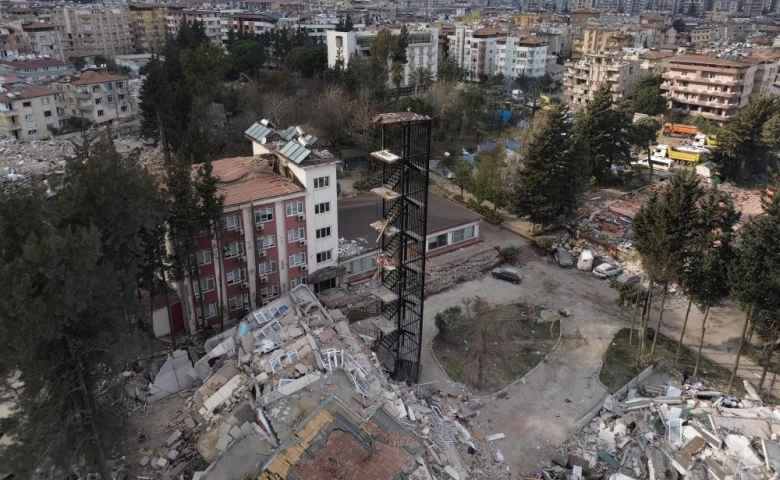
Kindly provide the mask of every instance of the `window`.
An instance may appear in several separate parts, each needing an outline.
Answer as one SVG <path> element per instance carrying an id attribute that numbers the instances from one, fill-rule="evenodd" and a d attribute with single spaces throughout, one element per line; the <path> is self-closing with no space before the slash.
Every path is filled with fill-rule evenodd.
<path id="1" fill-rule="evenodd" d="M 110 91 L 113 90 L 113 85 L 111 83 L 107 83 L 106 86 L 106 90 Z"/>
<path id="2" fill-rule="evenodd" d="M 31 107 L 31 101 L 26 101 L 22 103 L 22 106 L 26 108 L 29 107 Z"/>
<path id="3" fill-rule="evenodd" d="M 126 99 L 126 95 L 124 94 L 119 94 L 118 97 L 119 101 L 124 101 Z"/>
<path id="4" fill-rule="evenodd" d="M 92 92 L 95 93 L 101 92 L 100 91 L 100 87 L 98 86 L 93 86 L 92 88 Z"/>
<path id="5" fill-rule="evenodd" d="M 322 202 L 324 203 L 316 204 L 315 207 L 315 214 L 321 214 L 326 213 L 330 211 L 330 202 Z"/>
<path id="6" fill-rule="evenodd" d="M 198 281 L 193 282 L 193 286 L 196 296 L 201 293 L 205 293 L 214 290 L 215 286 L 214 276 L 205 277 L 200 279 L 198 285 Z"/>
<path id="7" fill-rule="evenodd" d="M 118 82 L 117 81 L 116 86 L 118 89 L 123 88 L 123 82 Z"/>
<path id="8" fill-rule="evenodd" d="M 102 104 L 102 98 L 99 97 L 95 99 L 95 104 Z"/>
<path id="9" fill-rule="evenodd" d="M 448 235 L 445 233 L 428 239 L 428 250 L 432 250 L 434 249 L 443 247 L 448 245 Z"/>
<path id="10" fill-rule="evenodd" d="M 289 266 L 291 267 L 298 266 L 304 264 L 306 260 L 305 255 L 305 253 L 301 252 L 294 254 L 289 257 Z"/>
<path id="11" fill-rule="evenodd" d="M 233 285 L 239 283 L 246 280 L 246 271 L 240 268 L 230 271 L 228 271 L 226 276 L 228 285 Z"/>
<path id="12" fill-rule="evenodd" d="M 303 226 L 297 227 L 287 230 L 287 236 L 288 242 L 293 242 L 305 239 L 305 230 Z"/>
<path id="13" fill-rule="evenodd" d="M 275 234 L 267 234 L 269 235 L 262 236 L 257 238 L 257 250 L 264 250 L 275 246 Z"/>
<path id="14" fill-rule="evenodd" d="M 291 216 L 298 215 L 303 213 L 303 201 L 295 201 L 286 204 L 286 212 L 287 216 Z"/>
<path id="15" fill-rule="evenodd" d="M 276 372 L 278 370 L 282 368 L 282 360 L 283 356 L 279 356 L 269 360 L 269 364 L 272 370 L 272 372 Z"/>
<path id="16" fill-rule="evenodd" d="M 314 179 L 314 188 L 317 189 L 325 188 L 329 187 L 329 176 L 322 176 L 324 177 L 319 177 Z"/>
<path id="17" fill-rule="evenodd" d="M 27 114 L 26 116 L 25 114 L 25 119 L 27 122 L 31 122 L 35 120 L 35 118 L 34 114 Z"/>
<path id="18" fill-rule="evenodd" d="M 240 230 L 241 226 L 240 218 L 238 214 L 231 215 L 227 215 L 222 218 L 223 228 L 226 230 L 231 231 Z"/>
<path id="19" fill-rule="evenodd" d="M 302 285 L 306 283 L 306 278 L 307 277 L 303 276 L 301 277 L 297 277 L 292 279 L 290 283 L 291 284 L 291 288 L 294 288 L 300 285 Z"/>
<path id="20" fill-rule="evenodd" d="M 108 103 L 114 103 L 115 99 L 114 95 L 108 95 L 107 100 Z"/>
<path id="21" fill-rule="evenodd" d="M 279 295 L 279 285 L 277 284 L 268 286 L 261 288 L 261 299 L 267 299 L 275 297 Z"/>
<path id="22" fill-rule="evenodd" d="M 375 269 L 377 268 L 376 262 L 372 256 L 368 256 L 360 259 L 351 260 L 345 265 L 347 274 L 356 274 Z"/>
<path id="23" fill-rule="evenodd" d="M 211 263 L 211 250 L 206 249 L 196 252 L 195 254 L 197 265 L 203 265 Z"/>
<path id="24" fill-rule="evenodd" d="M 260 275 L 264 276 L 274 272 L 277 270 L 276 265 L 276 260 L 271 260 L 263 262 L 258 264 L 258 271 Z"/>
<path id="25" fill-rule="evenodd" d="M 471 226 L 456 230 L 452 232 L 452 243 L 461 242 L 473 238 L 475 235 L 475 228 L 473 225 Z"/>
<path id="26" fill-rule="evenodd" d="M 50 98 L 48 97 L 42 97 L 41 99 L 41 103 L 44 105 L 46 105 L 50 104 Z"/>
<path id="27" fill-rule="evenodd" d="M 332 250 L 326 250 L 328 251 L 318 252 L 316 256 L 316 262 L 319 263 L 330 261 L 332 257 Z"/>
<path id="28" fill-rule="evenodd" d="M 286 353 L 287 359 L 291 364 L 295 362 L 299 361 L 300 358 L 297 350 L 292 350 Z"/>
<path id="29" fill-rule="evenodd" d="M 269 222 L 273 220 L 274 216 L 273 207 L 265 207 L 259 209 L 255 211 L 254 216 L 255 214 L 255 222 L 258 224 Z"/>
<path id="30" fill-rule="evenodd" d="M 99 116 L 104 116 L 104 110 L 98 110 L 97 113 L 98 116 L 101 117 Z"/>
<path id="31" fill-rule="evenodd" d="M 48 117 L 47 118 L 52 116 L 52 112 L 50 110 L 48 111 L 44 111 L 44 117 Z"/>
<path id="32" fill-rule="evenodd" d="M 32 130 L 28 130 L 28 135 L 33 135 L 37 134 L 37 129 L 30 129 Z"/>
<path id="33" fill-rule="evenodd" d="M 223 247 L 224 253 L 224 258 L 231 258 L 236 257 L 243 254 L 243 244 L 240 242 L 231 242 Z"/>
<path id="34" fill-rule="evenodd" d="M 217 314 L 217 306 L 216 302 L 202 306 L 199 310 L 199 315 L 198 313 L 199 318 L 204 319 L 215 317 Z"/>
<path id="35" fill-rule="evenodd" d="M 241 309 L 249 305 L 249 294 L 239 294 L 229 298 L 229 308 L 231 311 Z"/>
<path id="36" fill-rule="evenodd" d="M 120 111 L 124 113 L 125 112 L 127 112 L 127 106 L 121 106 L 120 109 Z"/>

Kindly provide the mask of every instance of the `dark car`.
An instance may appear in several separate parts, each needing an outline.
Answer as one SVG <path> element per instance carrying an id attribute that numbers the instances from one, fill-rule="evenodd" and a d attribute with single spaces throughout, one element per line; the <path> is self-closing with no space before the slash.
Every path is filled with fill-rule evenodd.
<path id="1" fill-rule="evenodd" d="M 636 284 L 641 281 L 641 275 L 636 274 L 622 273 L 614 280 L 618 283 L 628 286 Z"/>
<path id="2" fill-rule="evenodd" d="M 523 277 L 523 273 L 519 269 L 512 267 L 502 267 L 493 269 L 492 274 L 493 278 L 509 281 L 517 285 L 522 281 Z"/>
<path id="3" fill-rule="evenodd" d="M 572 268 L 574 263 L 571 255 L 568 250 L 563 247 L 557 247 L 554 253 L 554 258 L 558 265 L 562 268 Z"/>

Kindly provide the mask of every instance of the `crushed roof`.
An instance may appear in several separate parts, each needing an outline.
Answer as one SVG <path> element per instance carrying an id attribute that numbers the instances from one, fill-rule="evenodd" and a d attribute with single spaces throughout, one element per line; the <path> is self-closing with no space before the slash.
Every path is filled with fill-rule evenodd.
<path id="1" fill-rule="evenodd" d="M 274 172 L 266 160 L 256 157 L 236 157 L 217 160 L 213 162 L 213 174 L 217 179 L 218 193 L 225 196 L 224 205 L 229 206 L 235 205 L 303 192 L 303 188 L 297 185 L 292 181 Z M 193 170 L 197 169 L 200 165 L 194 165 Z"/>
<path id="2" fill-rule="evenodd" d="M 18 89 L 11 89 L 0 95 L 0 101 L 10 101 L 41 97 L 55 95 L 57 92 L 47 87 L 32 86 Z M 10 94 L 18 94 L 19 96 L 15 95 L 13 99 L 7 95 Z"/>
<path id="3" fill-rule="evenodd" d="M 71 81 L 71 85 L 87 85 L 105 83 L 119 81 L 125 81 L 129 77 L 118 75 L 101 73 L 94 71 L 88 71 L 81 74 L 78 78 Z"/>
<path id="4" fill-rule="evenodd" d="M 0 60 L 0 65 L 3 65 L 15 68 L 35 68 L 58 67 L 68 67 L 67 63 L 58 60 L 50 59 L 36 59 L 32 60 L 18 60 L 12 61 L 4 60 Z"/>

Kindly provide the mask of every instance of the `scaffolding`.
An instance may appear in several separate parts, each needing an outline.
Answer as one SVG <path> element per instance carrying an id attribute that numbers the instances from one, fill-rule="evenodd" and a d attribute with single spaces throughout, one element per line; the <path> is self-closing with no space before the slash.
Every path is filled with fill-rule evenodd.
<path id="1" fill-rule="evenodd" d="M 381 311 L 376 323 L 378 329 L 376 349 L 377 357 L 395 381 L 419 382 L 421 355 L 427 221 L 427 199 L 429 172 L 431 121 L 429 117 L 409 112 L 380 114 L 373 119 L 379 130 L 381 149 L 370 156 L 382 162 L 382 186 L 371 191 L 381 198 L 383 218 L 371 225 L 379 232 L 377 242 L 381 247 L 383 261 L 378 262 L 379 275 L 372 291 L 381 304 Z"/>

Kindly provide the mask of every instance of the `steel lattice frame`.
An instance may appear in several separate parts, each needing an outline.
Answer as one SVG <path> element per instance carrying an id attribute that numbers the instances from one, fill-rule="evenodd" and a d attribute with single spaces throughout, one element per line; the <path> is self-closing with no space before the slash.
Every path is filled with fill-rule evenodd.
<path id="1" fill-rule="evenodd" d="M 382 198 L 383 216 L 387 226 L 381 240 L 381 248 L 385 258 L 390 259 L 394 268 L 381 270 L 381 284 L 394 294 L 394 301 L 382 302 L 381 316 L 397 328 L 377 346 L 378 357 L 385 358 L 393 379 L 400 381 L 419 382 L 422 339 L 423 305 L 425 286 L 425 264 L 427 221 L 427 210 L 431 129 L 431 121 L 429 117 L 406 113 L 380 115 L 375 120 L 378 124 L 382 151 L 389 152 L 400 158 L 396 161 L 383 163 L 383 188 L 392 190 L 394 198 Z"/>

